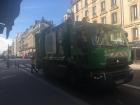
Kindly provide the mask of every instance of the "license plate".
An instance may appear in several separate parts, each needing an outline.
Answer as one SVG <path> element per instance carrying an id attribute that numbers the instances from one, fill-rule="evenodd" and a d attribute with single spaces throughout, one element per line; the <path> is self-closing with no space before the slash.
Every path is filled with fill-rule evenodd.
<path id="1" fill-rule="evenodd" d="M 124 83 L 124 80 L 118 80 L 114 82 L 117 84 L 119 84 Z"/>

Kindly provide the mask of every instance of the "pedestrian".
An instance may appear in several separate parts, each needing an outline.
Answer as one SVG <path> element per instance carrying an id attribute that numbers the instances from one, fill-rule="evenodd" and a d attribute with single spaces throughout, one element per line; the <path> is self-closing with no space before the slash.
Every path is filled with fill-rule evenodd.
<path id="1" fill-rule="evenodd" d="M 31 73 L 35 72 L 33 71 L 38 72 L 36 66 L 36 64 L 35 53 L 34 53 L 31 59 Z"/>

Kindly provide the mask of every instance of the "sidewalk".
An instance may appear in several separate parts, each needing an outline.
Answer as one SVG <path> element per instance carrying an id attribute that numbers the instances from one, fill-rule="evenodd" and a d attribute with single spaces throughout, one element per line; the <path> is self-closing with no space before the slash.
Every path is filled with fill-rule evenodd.
<path id="1" fill-rule="evenodd" d="M 130 67 L 137 70 L 140 70 L 140 64 L 131 64 Z"/>
<path id="2" fill-rule="evenodd" d="M 7 69 L 6 61 L 0 60 L 0 69 Z"/>

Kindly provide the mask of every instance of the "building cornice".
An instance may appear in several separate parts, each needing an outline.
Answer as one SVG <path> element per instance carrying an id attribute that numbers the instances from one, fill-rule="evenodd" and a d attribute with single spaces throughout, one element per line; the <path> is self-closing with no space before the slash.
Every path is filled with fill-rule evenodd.
<path id="1" fill-rule="evenodd" d="M 140 22 L 135 22 L 137 23 L 132 23 L 128 25 L 125 25 L 124 28 L 135 27 L 138 25 L 140 25 Z"/>
<path id="2" fill-rule="evenodd" d="M 94 19 L 98 18 L 98 16 L 96 15 L 91 18 Z"/>
<path id="3" fill-rule="evenodd" d="M 111 7 L 110 11 L 114 11 L 120 8 L 116 5 L 112 7 Z"/>
<path id="4" fill-rule="evenodd" d="M 106 10 L 105 10 L 101 12 L 100 16 L 104 15 L 108 13 Z"/>

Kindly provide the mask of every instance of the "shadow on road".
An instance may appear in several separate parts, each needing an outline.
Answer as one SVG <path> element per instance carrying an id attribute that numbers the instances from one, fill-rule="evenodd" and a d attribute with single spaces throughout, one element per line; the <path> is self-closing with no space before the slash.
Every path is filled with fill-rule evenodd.
<path id="1" fill-rule="evenodd" d="M 52 84 L 57 87 L 63 90 L 71 95 L 76 97 L 84 101 L 90 105 L 134 105 L 135 102 L 135 105 L 140 105 L 140 100 L 139 96 L 140 94 L 139 90 L 134 89 L 123 86 L 122 85 L 117 87 L 118 88 L 112 88 L 101 86 L 100 85 L 96 86 L 95 84 L 91 83 L 82 84 L 76 87 L 72 87 L 67 81 L 58 80 L 50 77 L 46 77 L 45 80 L 51 84 Z M 139 82 L 140 78 L 140 70 L 134 70 L 134 74 L 136 74 L 133 81 L 129 84 L 136 82 L 137 80 L 138 86 L 140 86 Z"/>
<path id="2" fill-rule="evenodd" d="M 82 84 L 75 87 L 71 86 L 67 81 L 58 80 L 57 78 L 47 76 L 47 77 L 41 74 L 41 75 L 36 73 L 32 74 L 38 77 L 36 78 L 40 78 L 44 80 L 50 84 L 51 84 L 61 90 L 64 91 L 69 94 L 84 101 L 90 105 L 134 105 L 135 102 L 135 105 L 140 105 L 140 101 L 139 98 L 140 92 L 137 90 L 132 89 L 122 86 L 120 86 L 116 88 L 106 88 L 103 86 L 96 86 L 95 84 L 91 83 L 82 83 Z M 140 86 L 139 82 L 140 78 L 140 70 L 134 70 L 134 75 L 135 73 L 134 80 L 129 84 L 132 84 L 137 83 L 138 86 Z"/>
<path id="3" fill-rule="evenodd" d="M 130 84 L 135 86 L 139 86 L 140 88 L 140 69 L 136 69 L 132 71 L 134 71 L 134 76 L 133 81 L 128 84 Z"/>
<path id="4" fill-rule="evenodd" d="M 75 87 L 72 87 L 69 83 L 68 85 L 67 81 L 60 81 L 50 77 L 45 77 L 44 79 L 48 82 L 56 87 L 60 88 L 61 89 L 71 95 L 80 99 L 84 101 L 90 105 L 121 105 L 116 101 L 117 99 L 115 98 L 119 96 L 116 96 L 117 93 L 121 93 L 121 91 L 117 88 L 112 88 L 102 87 L 98 85 L 97 87 L 95 84 L 89 83 L 79 85 Z"/>

